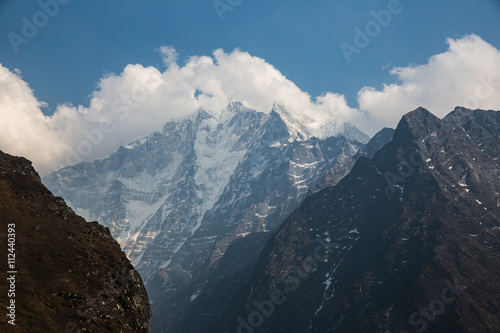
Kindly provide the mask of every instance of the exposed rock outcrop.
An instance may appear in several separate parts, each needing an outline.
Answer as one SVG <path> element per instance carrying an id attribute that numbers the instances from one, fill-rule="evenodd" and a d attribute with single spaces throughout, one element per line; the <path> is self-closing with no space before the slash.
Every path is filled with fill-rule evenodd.
<path id="1" fill-rule="evenodd" d="M 4 264 L 1 272 L 0 303 L 3 318 L 0 322 L 0 332 L 149 332 L 151 313 L 147 293 L 140 277 L 106 227 L 94 222 L 89 223 L 74 213 L 60 197 L 54 197 L 43 184 L 28 160 L 0 153 L 0 252 Z M 15 300 L 15 311 L 6 310 L 16 316 L 5 317 L 5 310 Z M 7 267 L 8 254 L 15 254 L 15 260 L 9 261 L 13 266 Z M 14 277 L 9 284 L 5 283 L 7 277 Z M 15 237 L 15 243 L 9 240 Z"/>

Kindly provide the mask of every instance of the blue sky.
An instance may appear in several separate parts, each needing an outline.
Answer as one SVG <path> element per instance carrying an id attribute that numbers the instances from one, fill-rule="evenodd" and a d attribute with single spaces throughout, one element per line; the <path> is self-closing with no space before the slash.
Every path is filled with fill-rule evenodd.
<path id="1" fill-rule="evenodd" d="M 344 94 L 350 105 L 356 106 L 356 94 L 364 86 L 380 87 L 382 83 L 396 80 L 383 65 L 402 66 L 426 63 L 429 57 L 446 50 L 445 38 L 457 38 L 474 32 L 493 46 L 500 47 L 500 0 L 415 1 L 401 0 L 402 12 L 393 16 L 390 24 L 382 29 L 361 52 L 352 56 L 352 62 L 348 65 L 338 45 L 342 42 L 353 44 L 354 26 L 364 29 L 367 23 L 374 20 L 369 11 L 386 9 L 390 1 L 317 1 L 292 0 L 258 1 L 244 0 L 231 11 L 224 12 L 224 21 L 220 20 L 211 0 L 180 1 L 74 0 L 60 6 L 59 13 L 50 19 L 27 44 L 20 44 L 17 55 L 6 35 L 11 32 L 21 35 L 22 16 L 32 21 L 33 15 L 42 9 L 36 1 L 2 0 L 0 4 L 0 63 L 11 70 L 18 68 L 39 99 L 50 104 L 45 113 L 53 112 L 57 104 L 66 102 L 88 105 L 90 96 L 100 78 L 107 73 L 120 73 L 127 64 L 140 64 L 162 68 L 162 60 L 157 51 L 161 45 L 173 45 L 180 54 L 179 62 L 192 55 L 211 55 L 214 49 L 221 48 L 228 52 L 236 48 L 265 59 L 299 87 L 313 96 L 329 91 Z"/>
<path id="2" fill-rule="evenodd" d="M 38 0 L 0 0 L 0 151 L 29 158 L 42 175 L 65 165 L 100 158 L 139 137 L 147 136 L 167 122 L 195 114 L 200 107 L 215 114 L 227 106 L 228 101 L 238 101 L 258 111 L 269 112 L 277 101 L 297 118 L 327 136 L 335 135 L 343 122 L 349 122 L 371 136 L 384 127 L 395 127 L 403 114 L 422 106 L 442 118 L 456 106 L 500 110 L 500 0 L 457 0 L 453 1 L 407 0 L 350 1 L 288 0 L 261 1 L 239 0 L 168 1 L 150 0 Z"/>

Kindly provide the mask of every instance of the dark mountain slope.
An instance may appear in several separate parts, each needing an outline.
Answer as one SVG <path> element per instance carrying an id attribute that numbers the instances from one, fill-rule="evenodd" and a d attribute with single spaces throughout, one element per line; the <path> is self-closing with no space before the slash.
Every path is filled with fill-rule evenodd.
<path id="1" fill-rule="evenodd" d="M 375 153 L 392 140 L 394 133 L 394 129 L 388 128 L 384 128 L 372 137 L 367 144 L 360 148 L 356 154 L 348 158 L 339 165 L 332 169 L 326 172 L 325 176 L 309 188 L 309 195 L 319 192 L 323 188 L 336 185 L 339 181 L 349 173 L 358 159 L 364 156 L 370 159 L 373 158 Z"/>
<path id="2" fill-rule="evenodd" d="M 41 184 L 40 179 L 28 160 L 11 156 L 0 152 L 0 239 L 1 255 L 5 262 L 1 274 L 0 303 L 3 318 L 0 324 L 0 332 L 149 332 L 151 314 L 147 294 L 140 277 L 107 229 L 96 222 L 88 223 L 67 207 L 63 199 L 52 195 L 46 187 Z M 8 239 L 8 228 L 14 229 L 15 235 L 15 262 L 9 270 L 18 272 L 7 276 L 15 275 L 15 295 L 8 295 L 8 290 L 13 288 L 6 283 Z M 6 322 L 5 309 L 15 299 L 15 326 Z"/>
<path id="3" fill-rule="evenodd" d="M 327 188 L 307 198 L 273 235 L 261 254 L 250 283 L 238 292 L 222 320 L 212 328 L 212 332 L 500 332 L 500 170 L 500 113 L 494 111 L 470 110 L 459 108 L 441 120 L 420 108 L 404 116 L 397 128 L 392 142 L 376 153 L 372 160 L 361 157 L 348 175 L 335 186 Z"/>
<path id="4" fill-rule="evenodd" d="M 186 287 L 184 301 L 187 306 L 183 306 L 182 314 L 173 316 L 176 320 L 171 320 L 173 331 L 190 332 L 205 332 L 210 325 L 219 319 L 229 306 L 231 298 L 240 287 L 249 281 L 250 277 L 260 253 L 269 238 L 269 233 L 256 233 L 249 236 L 235 240 L 229 247 L 222 259 L 214 269 L 207 283 L 205 277 Z M 356 161 L 362 156 L 373 157 L 376 151 L 392 140 L 394 129 L 384 128 L 371 139 L 366 145 L 362 146 L 354 156 L 347 158 L 336 167 L 328 171 L 324 178 L 309 188 L 318 191 L 324 187 L 334 185 L 350 171 Z M 171 307 L 179 307 L 179 303 L 171 302 L 164 302 Z M 172 309 L 166 308 L 161 311 L 166 314 L 173 313 Z M 335 140 L 330 137 L 330 141 Z M 203 284 L 203 288 L 198 287 Z"/>

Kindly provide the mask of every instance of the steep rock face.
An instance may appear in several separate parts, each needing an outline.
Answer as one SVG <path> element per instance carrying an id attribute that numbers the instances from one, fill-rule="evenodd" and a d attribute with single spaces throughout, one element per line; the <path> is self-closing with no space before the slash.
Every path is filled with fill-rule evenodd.
<path id="1" fill-rule="evenodd" d="M 15 253 L 15 261 L 9 269 L 18 273 L 8 273 L 7 277 L 15 276 L 14 295 L 8 295 L 8 289 L 12 291 L 12 285 L 1 283 L 0 306 L 5 310 L 13 298 L 16 306 L 14 326 L 7 323 L 4 317 L 0 323 L 1 332 L 149 332 L 151 313 L 147 293 L 140 277 L 107 229 L 96 222 L 88 223 L 72 211 L 60 197 L 54 197 L 43 184 L 28 160 L 11 156 L 0 152 L 0 244 L 2 256 L 7 263 L 7 253 Z M 10 230 L 15 233 L 14 247 L 7 247 Z M 6 282 L 5 264 L 0 276 Z"/>
<path id="2" fill-rule="evenodd" d="M 392 141 L 374 155 L 372 160 L 361 157 L 346 177 L 333 187 L 328 187 L 308 197 L 272 236 L 261 254 L 250 282 L 237 293 L 226 314 L 209 332 L 492 332 L 500 331 L 500 138 L 500 112 L 457 108 L 441 121 L 426 110 L 420 108 L 402 117 Z"/>
<path id="3" fill-rule="evenodd" d="M 195 281 L 178 290 L 177 295 L 184 295 L 184 297 L 177 297 L 175 303 L 164 302 L 157 313 L 164 314 L 167 319 L 168 314 L 174 312 L 176 306 L 181 307 L 183 311 L 175 312 L 176 316 L 162 322 L 169 331 L 176 332 L 205 332 L 222 316 L 229 306 L 233 296 L 250 278 L 260 253 L 269 238 L 269 233 L 252 233 L 246 237 L 238 239 L 231 244 L 217 266 L 207 274 L 201 274 Z"/>
<path id="4" fill-rule="evenodd" d="M 350 172 L 356 161 L 363 156 L 371 159 L 377 151 L 392 140 L 394 134 L 394 130 L 390 128 L 385 128 L 380 131 L 365 145 L 354 155 L 348 158 L 334 168 L 327 171 L 324 177 L 310 187 L 308 195 L 310 195 L 318 192 L 325 187 L 330 187 L 335 185 Z"/>
<path id="5" fill-rule="evenodd" d="M 222 307 L 227 305 L 232 295 L 231 290 L 239 288 L 250 277 L 242 272 L 251 272 L 268 233 L 278 227 L 306 196 L 309 186 L 321 178 L 325 172 L 355 153 L 366 141 L 366 136 L 351 125 L 332 122 L 313 128 L 310 118 L 305 126 L 277 103 L 268 115 L 244 107 L 241 103 L 231 103 L 224 112 L 211 114 L 201 109 L 196 116 L 166 124 L 162 131 L 121 148 L 115 153 L 104 159 L 61 169 L 44 178 L 44 183 L 53 191 L 67 200 L 71 207 L 87 219 L 97 219 L 109 227 L 145 280 L 153 306 L 153 327 L 155 331 L 178 332 L 183 320 L 192 321 L 191 317 L 184 316 L 192 306 L 208 303 L 205 297 L 215 297 L 212 289 L 207 287 L 216 281 L 219 273 L 224 271 L 234 284 L 233 288 L 219 288 L 218 298 Z M 249 251 L 232 251 L 234 257 L 221 261 L 229 247 L 245 243 Z M 204 317 L 211 323 L 222 310 L 217 306 L 212 307 L 213 312 Z M 235 272 L 218 265 L 230 265 L 240 261 L 243 270 Z M 240 241 L 253 234 L 263 235 Z"/>

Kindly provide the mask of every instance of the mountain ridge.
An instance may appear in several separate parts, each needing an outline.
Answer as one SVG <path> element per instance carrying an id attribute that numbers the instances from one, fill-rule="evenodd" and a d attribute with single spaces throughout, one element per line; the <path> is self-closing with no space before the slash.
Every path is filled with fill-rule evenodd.
<path id="1" fill-rule="evenodd" d="M 14 246 L 8 249 L 14 260 L 9 272 L 5 270 L 0 274 L 5 280 L 7 273 L 11 281 L 8 295 L 6 283 L 2 284 L 0 302 L 4 309 L 14 301 L 15 307 L 13 325 L 2 319 L 0 327 L 4 332 L 79 332 L 83 330 L 98 331 L 149 332 L 151 313 L 148 297 L 140 276 L 112 237 L 108 229 L 96 222 L 87 222 L 68 207 L 62 198 L 53 196 L 42 183 L 38 174 L 27 159 L 16 157 L 0 152 L 0 221 L 4 227 L 0 239 L 3 254 L 7 259 L 7 239 L 13 239 L 5 233 L 9 229 L 9 234 L 14 234 Z"/>
<path id="2" fill-rule="evenodd" d="M 275 110 L 267 114 L 246 108 L 240 103 L 233 102 L 220 114 L 210 114 L 204 110 L 181 121 L 165 123 L 161 131 L 122 147 L 107 158 L 58 170 L 44 178 L 44 182 L 56 193 L 66 198 L 77 212 L 90 219 L 97 219 L 109 227 L 145 280 L 158 321 L 182 319 L 182 307 L 190 307 L 207 296 L 204 288 L 191 304 L 188 300 L 217 273 L 219 262 L 231 244 L 253 233 L 268 233 L 276 228 L 307 194 L 308 187 L 328 170 L 355 153 L 363 144 L 340 135 L 324 139 L 306 136 L 290 130 L 293 119 L 284 120 Z M 253 258 L 258 254 L 264 238 L 256 237 L 252 238 L 256 243 L 248 258 Z M 177 308 L 161 309 L 164 303 L 177 304 Z M 247 278 L 242 275 L 233 282 L 238 284 Z M 220 298 L 230 297 L 221 289 Z M 153 321 L 153 329 L 160 331 L 159 326 Z M 253 259 L 248 259 L 248 265 L 253 265 Z"/>
<path id="3" fill-rule="evenodd" d="M 238 291 L 222 317 L 209 331 L 214 332 L 380 332 L 423 332 L 464 331 L 496 332 L 500 329 L 498 261 L 500 257 L 500 166 L 498 159 L 500 152 L 500 113 L 496 111 L 470 110 L 458 107 L 441 120 L 421 107 L 401 118 L 392 141 L 374 154 L 373 159 L 360 157 L 348 174 L 334 186 L 325 188 L 307 198 L 273 234 L 261 254 L 249 283 Z M 325 243 L 327 252 L 315 252 Z"/>

